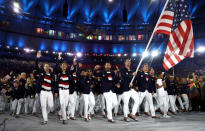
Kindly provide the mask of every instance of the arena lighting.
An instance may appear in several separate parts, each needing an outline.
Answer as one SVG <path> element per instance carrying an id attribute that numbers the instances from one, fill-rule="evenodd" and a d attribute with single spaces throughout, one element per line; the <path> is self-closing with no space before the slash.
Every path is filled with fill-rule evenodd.
<path id="1" fill-rule="evenodd" d="M 118 54 L 118 57 L 121 57 L 121 54 Z"/>
<path id="2" fill-rule="evenodd" d="M 147 51 L 145 53 L 144 51 L 142 55 L 144 56 L 142 57 L 148 57 L 148 55 L 149 55 Z"/>
<path id="3" fill-rule="evenodd" d="M 137 56 L 137 53 L 133 53 L 132 56 L 135 57 Z"/>
<path id="4" fill-rule="evenodd" d="M 109 2 L 113 2 L 113 0 L 108 0 Z"/>
<path id="5" fill-rule="evenodd" d="M 124 56 L 128 56 L 128 54 L 124 54 Z"/>
<path id="6" fill-rule="evenodd" d="M 8 50 L 10 47 L 11 46 L 7 46 Z"/>
<path id="7" fill-rule="evenodd" d="M 148 57 L 149 55 L 150 54 L 146 51 L 147 52 L 143 52 L 142 55 L 144 57 Z"/>
<path id="8" fill-rule="evenodd" d="M 17 47 L 14 49 L 18 50 L 20 48 Z"/>
<path id="9" fill-rule="evenodd" d="M 31 50 L 27 48 L 24 48 L 24 51 L 27 53 L 29 53 Z"/>
<path id="10" fill-rule="evenodd" d="M 47 53 L 48 55 L 48 51 L 44 51 Z"/>
<path id="11" fill-rule="evenodd" d="M 13 4 L 13 10 L 15 13 L 19 13 L 20 11 L 19 12 L 20 7 L 19 3 L 16 1 L 14 1 Z"/>
<path id="12" fill-rule="evenodd" d="M 33 52 L 36 50 L 32 49 L 29 51 Z"/>
<path id="13" fill-rule="evenodd" d="M 205 47 L 202 46 L 198 48 L 197 51 L 198 52 L 203 53 L 201 52 L 205 52 Z"/>
<path id="14" fill-rule="evenodd" d="M 80 52 L 79 51 L 76 55 L 78 56 L 76 57 L 82 57 L 82 53 Z"/>
<path id="15" fill-rule="evenodd" d="M 159 55 L 159 54 L 158 50 L 152 51 L 152 55 L 151 53 L 152 57 L 155 57 Z"/>
<path id="16" fill-rule="evenodd" d="M 66 54 L 69 56 L 73 56 L 73 53 L 67 52 Z"/>

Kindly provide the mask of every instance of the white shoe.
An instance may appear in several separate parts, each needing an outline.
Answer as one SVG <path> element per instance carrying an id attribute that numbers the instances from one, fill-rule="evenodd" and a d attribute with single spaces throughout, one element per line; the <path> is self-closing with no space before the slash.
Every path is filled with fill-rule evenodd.
<path id="1" fill-rule="evenodd" d="M 88 120 L 91 120 L 91 117 L 89 113 L 88 116 Z"/>
<path id="2" fill-rule="evenodd" d="M 171 118 L 171 117 L 167 115 L 163 115 L 164 118 Z"/>
<path id="3" fill-rule="evenodd" d="M 67 114 L 67 120 L 71 119 L 70 118 L 69 114 L 68 116 Z"/>

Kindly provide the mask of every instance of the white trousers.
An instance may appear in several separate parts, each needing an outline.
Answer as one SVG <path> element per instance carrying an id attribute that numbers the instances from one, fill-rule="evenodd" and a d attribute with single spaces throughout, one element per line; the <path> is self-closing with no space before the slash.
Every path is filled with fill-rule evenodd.
<path id="1" fill-rule="evenodd" d="M 43 89 L 40 93 L 40 100 L 42 112 L 43 118 L 44 121 L 48 121 L 48 114 L 49 112 L 54 110 L 54 106 L 53 95 L 51 91 L 47 92 L 49 91 L 43 91 Z"/>
<path id="2" fill-rule="evenodd" d="M 16 99 L 15 98 L 12 102 L 12 112 L 15 113 L 16 111 L 16 115 L 19 115 L 21 111 L 22 104 L 24 103 L 24 99 L 22 98 L 18 100 Z"/>
<path id="3" fill-rule="evenodd" d="M 97 95 L 96 97 L 95 95 L 95 105 L 94 109 L 96 112 L 101 111 L 102 111 L 101 104 L 101 95 Z"/>
<path id="4" fill-rule="evenodd" d="M 149 108 L 149 104 L 147 100 L 145 100 L 144 105 L 144 112 L 149 112 L 150 106 Z M 156 107 L 159 103 L 157 93 L 153 93 L 155 94 L 152 96 L 156 101 L 155 105 L 156 103 Z"/>
<path id="5" fill-rule="evenodd" d="M 162 111 L 164 115 L 167 115 L 168 110 L 168 106 L 167 99 L 166 95 L 158 95 L 157 98 L 159 102 L 157 106 L 155 107 L 155 111 L 159 109 L 160 107 L 161 113 Z"/>
<path id="6" fill-rule="evenodd" d="M 104 108 L 105 110 L 105 98 L 103 94 L 100 94 L 100 103 L 101 107 L 102 115 L 105 115 Z"/>
<path id="7" fill-rule="evenodd" d="M 130 114 L 135 115 L 136 115 L 137 112 L 139 107 L 139 93 L 133 89 L 131 89 L 131 97 L 134 101 L 134 104 L 132 108 L 132 113 Z"/>
<path id="8" fill-rule="evenodd" d="M 119 109 L 120 104 L 122 99 L 122 94 L 118 95 L 117 96 L 117 105 L 114 110 L 114 113 L 117 114 Z"/>
<path id="9" fill-rule="evenodd" d="M 35 97 L 33 106 L 33 110 L 32 113 L 36 113 L 38 110 L 39 108 L 40 110 L 40 98 L 39 94 L 36 94 Z"/>
<path id="10" fill-rule="evenodd" d="M 123 108 L 124 117 L 128 117 L 129 110 L 129 106 L 128 106 L 130 98 L 132 98 L 134 100 L 134 104 L 132 109 L 132 113 L 130 114 L 135 115 L 138 109 L 139 105 L 139 96 L 138 91 L 137 93 L 134 89 L 130 89 L 132 90 L 123 93 L 122 95 L 123 105 L 124 103 Z"/>
<path id="11" fill-rule="evenodd" d="M 152 116 L 155 116 L 155 112 L 153 104 L 152 94 L 150 93 L 146 90 L 145 92 L 139 92 L 139 105 L 141 105 L 141 104 L 144 99 L 144 97 L 147 101 L 149 105 L 150 111 Z"/>
<path id="12" fill-rule="evenodd" d="M 179 96 L 177 96 L 177 99 L 180 105 L 180 107 L 183 111 L 184 109 L 184 108 L 181 97 Z"/>
<path id="13" fill-rule="evenodd" d="M 177 97 L 178 96 L 174 95 L 174 106 L 176 111 L 178 111 L 178 107 L 176 105 L 176 101 Z"/>
<path id="14" fill-rule="evenodd" d="M 83 94 L 84 108 L 84 118 L 88 118 L 88 114 L 91 114 L 91 111 L 92 113 L 95 105 L 95 98 L 93 93 L 91 91 L 90 94 Z"/>
<path id="15" fill-rule="evenodd" d="M 78 95 L 77 94 L 76 104 L 75 111 L 78 112 L 79 111 L 79 107 L 80 101 L 79 100 L 80 96 Z"/>
<path id="16" fill-rule="evenodd" d="M 116 107 L 117 105 L 117 98 L 116 93 L 114 93 L 111 91 L 107 92 L 103 93 L 103 94 L 105 98 L 106 103 L 107 117 L 110 121 L 111 120 L 113 119 L 112 116 L 112 109 Z"/>
<path id="17" fill-rule="evenodd" d="M 128 103 L 129 105 L 130 95 L 131 94 L 130 91 L 126 91 L 128 92 L 123 92 L 122 96 L 123 104 L 123 109 L 124 117 L 128 117 L 129 110 Z"/>
<path id="18" fill-rule="evenodd" d="M 0 110 L 4 111 L 5 110 L 6 102 L 6 98 L 4 94 L 1 94 L 1 91 L 0 94 Z"/>
<path id="19" fill-rule="evenodd" d="M 65 90 L 59 89 L 59 95 L 60 105 L 60 109 L 58 113 L 60 115 L 62 115 L 62 119 L 65 120 L 67 120 L 66 113 L 66 109 L 68 105 L 69 97 L 69 90 Z"/>
<path id="20" fill-rule="evenodd" d="M 29 105 L 29 98 L 27 97 L 25 98 L 24 99 L 24 108 L 26 115 L 28 113 Z"/>
<path id="21" fill-rule="evenodd" d="M 183 102 L 184 100 L 183 104 L 185 107 L 186 111 L 190 110 L 189 109 L 189 99 L 187 94 L 182 94 Z"/>
<path id="22" fill-rule="evenodd" d="M 145 100 L 144 105 L 144 112 L 149 112 L 149 104 L 147 100 Z"/>
<path id="23" fill-rule="evenodd" d="M 175 105 L 175 96 L 173 95 L 168 95 L 169 99 L 169 102 L 171 109 L 172 112 L 176 112 Z"/>
<path id="24" fill-rule="evenodd" d="M 79 115 L 83 116 L 81 115 L 83 115 L 84 101 L 82 93 L 79 97 Z"/>
<path id="25" fill-rule="evenodd" d="M 11 105 L 11 109 L 12 113 L 15 113 L 17 108 L 18 101 L 19 100 L 15 99 L 13 101 L 12 99 Z"/>
<path id="26" fill-rule="evenodd" d="M 32 100 L 29 95 L 28 97 L 24 98 L 24 109 L 26 114 L 30 112 L 34 105 L 35 99 L 33 98 Z"/>
<path id="27" fill-rule="evenodd" d="M 74 117 L 75 115 L 75 111 L 78 97 L 77 94 L 76 90 L 75 92 L 74 90 L 73 94 L 70 94 L 69 99 L 68 113 L 68 115 L 69 113 L 71 117 Z"/>

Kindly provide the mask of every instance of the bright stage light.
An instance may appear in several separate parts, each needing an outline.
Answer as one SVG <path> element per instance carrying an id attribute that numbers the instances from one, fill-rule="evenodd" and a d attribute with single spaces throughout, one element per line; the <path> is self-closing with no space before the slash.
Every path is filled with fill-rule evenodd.
<path id="1" fill-rule="evenodd" d="M 19 13 L 19 9 L 17 8 L 15 8 L 13 9 L 15 13 Z"/>
<path id="2" fill-rule="evenodd" d="M 113 2 L 113 0 L 108 0 L 109 2 Z"/>
<path id="3" fill-rule="evenodd" d="M 152 51 L 152 57 L 155 57 L 159 55 L 159 54 L 158 50 L 154 50 L 156 51 Z"/>
<path id="4" fill-rule="evenodd" d="M 32 49 L 29 51 L 33 52 L 36 50 Z"/>
<path id="5" fill-rule="evenodd" d="M 15 8 L 19 8 L 20 7 L 18 2 L 14 2 L 13 5 Z"/>
<path id="6" fill-rule="evenodd" d="M 133 53 L 132 56 L 135 57 L 137 56 L 137 53 Z"/>
<path id="7" fill-rule="evenodd" d="M 28 53 L 31 51 L 29 48 L 24 48 L 24 50 L 27 54 Z"/>
<path id="8" fill-rule="evenodd" d="M 20 12 L 19 9 L 20 11 L 20 6 L 18 2 L 13 2 L 13 10 L 15 13 L 19 13 Z"/>
<path id="9" fill-rule="evenodd" d="M 124 54 L 124 56 L 128 56 L 128 54 Z"/>
<path id="10" fill-rule="evenodd" d="M 78 56 L 76 57 L 82 57 L 82 53 L 80 52 L 79 51 L 76 55 Z"/>
<path id="11" fill-rule="evenodd" d="M 68 51 L 67 55 L 69 56 L 73 56 L 73 53 L 69 53 Z"/>
<path id="12" fill-rule="evenodd" d="M 118 57 L 121 57 L 121 54 L 118 54 Z"/>
<path id="13" fill-rule="evenodd" d="M 143 53 L 143 57 L 148 57 L 148 55 L 149 55 L 147 51 L 146 51 L 144 52 Z"/>
<path id="14" fill-rule="evenodd" d="M 198 52 L 203 53 L 201 52 L 205 52 L 205 47 L 202 47 L 202 46 L 198 48 L 197 51 Z"/>

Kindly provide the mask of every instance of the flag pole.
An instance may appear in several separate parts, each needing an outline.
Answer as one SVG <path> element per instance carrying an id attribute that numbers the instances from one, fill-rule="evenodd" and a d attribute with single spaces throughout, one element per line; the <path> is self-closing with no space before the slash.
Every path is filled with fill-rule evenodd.
<path id="1" fill-rule="evenodd" d="M 148 43 L 146 47 L 144 52 L 147 52 L 148 49 L 154 36 L 154 33 L 157 28 L 157 27 L 162 16 L 164 11 L 165 11 L 166 8 L 169 1 L 170 0 L 167 0 L 161 13 L 159 18 L 153 31 Z M 144 53 L 141 58 L 139 63 L 135 72 L 138 72 L 139 69 L 145 56 L 144 57 Z M 131 84 L 132 84 L 135 78 L 135 77 L 134 75 L 130 83 Z"/>

